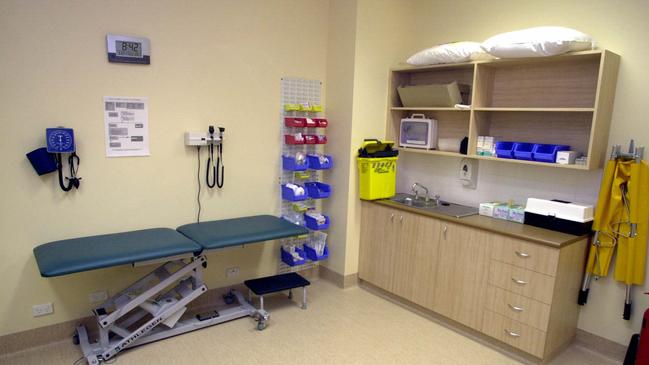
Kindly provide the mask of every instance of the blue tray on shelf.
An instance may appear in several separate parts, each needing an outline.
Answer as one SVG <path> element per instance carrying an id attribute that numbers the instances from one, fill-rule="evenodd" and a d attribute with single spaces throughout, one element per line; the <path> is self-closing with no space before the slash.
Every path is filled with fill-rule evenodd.
<path id="1" fill-rule="evenodd" d="M 308 197 L 308 193 L 306 189 L 305 190 L 305 194 L 300 196 L 296 196 L 293 191 L 293 190 L 289 188 L 285 185 L 281 185 L 282 199 L 290 201 L 299 201 L 306 200 Z"/>
<path id="2" fill-rule="evenodd" d="M 307 158 L 308 164 L 310 169 L 318 170 L 331 169 L 333 166 L 333 159 L 331 155 L 324 155 L 328 160 L 328 162 L 322 163 L 320 161 L 319 155 L 309 154 L 307 154 Z"/>
<path id="3" fill-rule="evenodd" d="M 307 191 L 308 196 L 313 199 L 317 199 L 328 198 L 331 194 L 331 189 L 330 185 L 320 182 L 307 182 L 304 184 Z"/>
<path id="4" fill-rule="evenodd" d="M 501 142 L 496 142 L 496 156 L 500 158 L 504 158 L 513 159 L 514 157 L 514 148 L 516 144 L 516 142 L 500 141 Z"/>
<path id="5" fill-rule="evenodd" d="M 316 219 L 312 218 L 306 214 L 304 214 L 305 222 L 306 227 L 312 230 L 324 230 L 328 228 L 330 223 L 330 221 L 329 216 L 325 215 L 325 223 L 320 225 L 318 225 Z"/>
<path id="6" fill-rule="evenodd" d="M 514 159 L 533 161 L 534 150 L 535 144 L 531 143 L 520 143 L 518 142 L 514 144 Z"/>
<path id="7" fill-rule="evenodd" d="M 546 144 L 536 144 L 534 148 L 534 160 L 536 161 L 550 163 L 556 163 L 556 156 L 558 151 L 565 151 L 570 150 L 570 146 L 566 145 Z"/>
<path id="8" fill-rule="evenodd" d="M 327 246 L 326 244 L 323 252 L 323 255 L 319 256 L 317 255 L 316 250 L 305 244 L 303 247 L 307 258 L 312 261 L 318 261 L 323 260 L 328 258 L 329 254 L 328 244 Z"/>
<path id="9" fill-rule="evenodd" d="M 304 160 L 304 164 L 298 164 L 294 156 L 282 156 L 282 166 L 284 170 L 295 171 L 304 171 L 308 169 L 308 160 Z"/>
<path id="10" fill-rule="evenodd" d="M 283 247 L 280 247 L 281 253 L 281 258 L 282 262 L 283 262 L 290 266 L 295 266 L 305 264 L 306 262 L 307 254 L 306 256 L 305 251 L 297 247 L 295 248 L 296 252 L 304 259 L 302 260 L 294 261 L 293 257 L 289 252 L 285 251 Z"/>

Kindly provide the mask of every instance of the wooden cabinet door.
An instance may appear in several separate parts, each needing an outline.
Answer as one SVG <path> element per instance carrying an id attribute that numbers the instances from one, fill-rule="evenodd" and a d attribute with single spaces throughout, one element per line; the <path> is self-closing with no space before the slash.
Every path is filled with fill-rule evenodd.
<path id="1" fill-rule="evenodd" d="M 397 225 L 395 221 L 397 220 L 397 211 L 392 209 L 371 203 L 363 203 L 362 208 L 360 250 L 359 257 L 359 278 L 388 291 L 391 291 L 393 274 L 394 259 L 393 254 L 394 250 Z"/>
<path id="2" fill-rule="evenodd" d="M 435 282 L 434 311 L 470 327 L 480 331 L 483 318 L 483 310 L 486 294 L 488 276 L 489 250 L 490 234 L 480 230 L 449 223 L 441 222 L 442 233 L 440 239 L 438 269 Z"/>
<path id="3" fill-rule="evenodd" d="M 440 224 L 438 220 L 432 218 L 405 212 L 398 212 L 398 217 L 395 218 L 395 224 L 398 225 L 395 249 L 393 253 L 394 261 L 394 275 L 391 292 L 428 309 L 433 309 L 435 276 L 437 269 L 437 259 L 439 248 Z"/>

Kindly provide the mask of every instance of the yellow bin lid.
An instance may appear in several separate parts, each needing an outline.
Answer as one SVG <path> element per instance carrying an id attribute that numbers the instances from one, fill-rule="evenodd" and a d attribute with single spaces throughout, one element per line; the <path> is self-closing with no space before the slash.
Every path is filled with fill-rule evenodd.
<path id="1" fill-rule="evenodd" d="M 398 155 L 398 151 L 393 149 L 394 141 L 381 141 L 377 139 L 365 139 L 363 142 L 359 151 L 358 157 L 395 157 Z"/>

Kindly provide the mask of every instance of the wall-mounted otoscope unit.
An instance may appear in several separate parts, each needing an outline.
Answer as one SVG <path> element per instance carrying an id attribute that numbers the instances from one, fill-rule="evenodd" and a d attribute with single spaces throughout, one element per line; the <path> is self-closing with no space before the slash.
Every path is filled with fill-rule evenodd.
<path id="1" fill-rule="evenodd" d="M 208 149 L 208 157 L 206 171 L 206 183 L 209 188 L 213 188 L 216 186 L 222 189 L 224 182 L 223 147 L 223 139 L 225 128 L 221 127 L 218 127 L 218 133 L 214 126 L 209 126 L 208 131 L 206 132 L 185 132 L 185 145 L 190 146 L 197 146 L 200 161 L 200 150 L 201 146 L 206 146 Z"/>

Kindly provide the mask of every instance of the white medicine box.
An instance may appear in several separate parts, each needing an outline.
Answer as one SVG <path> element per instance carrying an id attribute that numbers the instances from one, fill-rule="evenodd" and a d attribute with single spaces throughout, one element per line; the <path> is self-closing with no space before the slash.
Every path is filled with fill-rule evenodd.
<path id="1" fill-rule="evenodd" d="M 556 157 L 556 163 L 561 164 L 574 164 L 578 154 L 576 151 L 558 151 Z"/>

